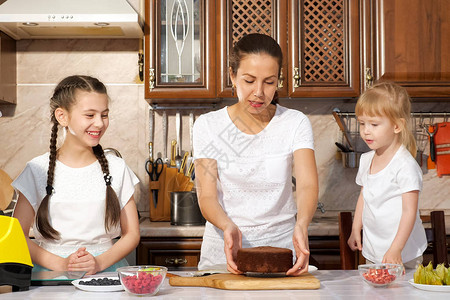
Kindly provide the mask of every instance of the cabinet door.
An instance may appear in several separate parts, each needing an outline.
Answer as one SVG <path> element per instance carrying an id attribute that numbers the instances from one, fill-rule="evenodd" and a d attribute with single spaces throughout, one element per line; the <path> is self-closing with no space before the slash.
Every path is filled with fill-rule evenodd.
<path id="1" fill-rule="evenodd" d="M 7 35 L 0 31 L 0 104 L 4 103 L 11 104 L 15 104 L 17 97 L 16 61 L 16 41 Z"/>
<path id="2" fill-rule="evenodd" d="M 231 97 L 231 81 L 229 75 L 229 59 L 230 52 L 235 43 L 244 36 L 250 33 L 259 33 L 266 34 L 273 37 L 280 45 L 284 56 L 281 77 L 279 81 L 279 89 L 278 91 L 280 96 L 287 96 L 286 72 L 287 64 L 287 36 L 286 32 L 287 28 L 286 15 L 287 7 L 286 0 L 219 0 L 218 5 L 216 18 L 217 34 L 217 59 L 218 63 L 217 68 L 217 81 L 218 97 Z"/>
<path id="3" fill-rule="evenodd" d="M 163 237 L 159 238 L 142 238 L 137 248 L 137 265 L 157 265 L 169 267 L 169 270 L 196 270 L 200 257 L 200 253 L 202 238 L 180 238 L 182 237 L 174 238 L 168 237 L 166 238 Z"/>
<path id="4" fill-rule="evenodd" d="M 289 45 L 290 49 L 288 77 L 289 87 L 289 96 L 294 97 L 351 97 L 358 96 L 360 88 L 359 59 L 359 0 L 290 0 L 289 5 Z"/>
<path id="5" fill-rule="evenodd" d="M 373 0 L 364 2 L 366 10 L 365 15 L 372 16 L 364 22 L 371 22 L 371 26 L 366 25 L 367 29 L 364 35 L 366 54 L 364 62 L 367 68 L 371 68 L 375 80 L 386 80 L 393 81 L 406 87 L 411 97 L 450 97 L 450 0 L 434 0 L 430 1 L 416 0 Z"/>
<path id="6" fill-rule="evenodd" d="M 215 98 L 215 44 L 214 15 L 215 1 L 199 0 L 146 0 L 145 15 L 146 20 L 145 31 L 145 97 L 151 103 L 166 102 L 189 103 L 198 101 L 205 98 Z"/>

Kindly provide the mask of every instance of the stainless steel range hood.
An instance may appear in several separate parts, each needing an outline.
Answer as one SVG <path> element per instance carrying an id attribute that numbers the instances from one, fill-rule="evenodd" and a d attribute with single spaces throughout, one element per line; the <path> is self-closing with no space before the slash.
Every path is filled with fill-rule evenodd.
<path id="1" fill-rule="evenodd" d="M 143 32 L 140 18 L 138 14 L 130 5 L 126 0 L 8 0 L 0 5 L 0 30 L 17 40 L 24 39 L 52 39 L 75 38 L 139 38 L 143 36 Z"/>

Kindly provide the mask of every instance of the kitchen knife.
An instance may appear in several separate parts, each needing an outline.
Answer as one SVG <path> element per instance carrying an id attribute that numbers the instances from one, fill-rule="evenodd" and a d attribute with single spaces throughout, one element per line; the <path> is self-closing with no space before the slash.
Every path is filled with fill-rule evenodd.
<path id="1" fill-rule="evenodd" d="M 346 140 L 348 144 L 348 147 L 350 151 L 354 151 L 350 138 L 348 134 L 348 131 L 345 124 L 341 118 L 338 114 L 338 110 L 333 110 L 333 112 L 332 113 L 340 129 L 343 133 L 344 137 Z"/>
<path id="2" fill-rule="evenodd" d="M 169 164 L 169 161 L 167 149 L 167 124 L 168 120 L 167 119 L 167 115 L 166 111 L 163 111 L 162 121 L 163 137 L 164 156 L 163 161 L 164 163 Z"/>
<path id="3" fill-rule="evenodd" d="M 176 140 L 172 140 L 171 145 L 171 154 L 170 165 L 168 166 L 175 168 L 176 168 L 175 156 L 176 150 L 176 144 L 177 144 Z"/>

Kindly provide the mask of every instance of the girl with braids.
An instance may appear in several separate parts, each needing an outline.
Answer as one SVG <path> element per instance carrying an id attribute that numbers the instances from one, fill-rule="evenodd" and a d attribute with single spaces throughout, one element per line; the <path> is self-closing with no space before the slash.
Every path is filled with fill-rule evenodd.
<path id="1" fill-rule="evenodd" d="M 317 208 L 318 190 L 318 180 L 315 158 L 312 127 L 307 117 L 301 112 L 281 106 L 277 102 L 277 89 L 283 60 L 280 45 L 268 35 L 254 33 L 247 35 L 237 42 L 231 53 L 229 74 L 238 99 L 235 104 L 200 116 L 194 126 L 193 139 L 197 193 L 202 213 L 207 221 L 202 242 L 199 269 L 226 269 L 234 273 L 240 273 L 235 261 L 238 248 L 265 246 L 288 248 L 295 252 L 293 267 L 285 274 L 295 276 L 307 271 L 309 262 L 308 227 Z M 296 201 L 292 191 L 292 174 L 296 175 Z"/>
<path id="2" fill-rule="evenodd" d="M 106 157 L 99 143 L 109 124 L 108 98 L 106 88 L 101 82 L 92 77 L 75 75 L 65 78 L 58 84 L 50 101 L 52 128 L 50 143 L 50 152 L 32 159 L 12 185 L 19 191 L 19 198 L 13 214 L 20 222 L 26 237 L 32 225 L 36 240 L 27 239 L 31 257 L 36 269 L 43 269 L 77 271 L 85 271 L 89 274 L 94 274 L 100 271 L 114 271 L 118 267 L 127 265 L 125 258 L 139 243 L 139 226 L 136 206 L 133 196 L 138 179 L 121 158 L 111 155 Z M 61 147 L 57 148 L 57 135 L 59 125 L 64 129 L 64 140 Z M 112 240 L 120 235 L 120 239 L 113 245 Z"/>

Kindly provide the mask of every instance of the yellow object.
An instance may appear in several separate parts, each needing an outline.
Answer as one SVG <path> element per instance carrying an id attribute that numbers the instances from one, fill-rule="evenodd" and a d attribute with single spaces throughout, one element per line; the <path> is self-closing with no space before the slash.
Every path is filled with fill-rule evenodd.
<path id="1" fill-rule="evenodd" d="M 15 263 L 27 265 L 33 267 L 32 261 L 30 255 L 26 239 L 22 230 L 22 228 L 19 222 L 16 218 L 5 216 L 0 215 L 0 264 L 7 263 Z"/>

